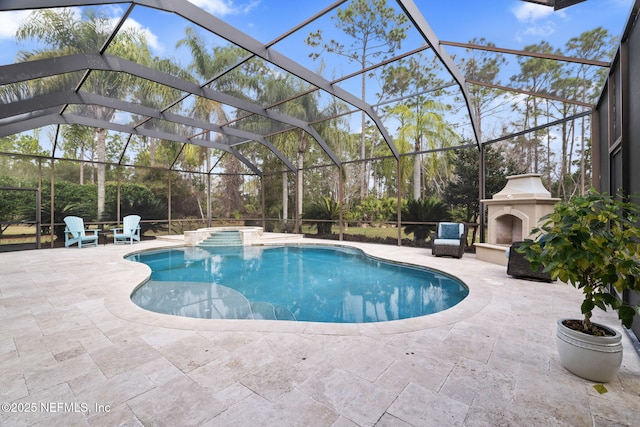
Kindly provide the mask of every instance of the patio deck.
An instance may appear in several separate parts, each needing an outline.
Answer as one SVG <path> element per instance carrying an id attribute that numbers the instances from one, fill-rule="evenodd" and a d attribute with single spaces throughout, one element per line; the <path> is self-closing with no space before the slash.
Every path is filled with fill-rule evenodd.
<path id="1" fill-rule="evenodd" d="M 157 240 L 128 245 L 0 253 L 0 267 L 0 425 L 79 426 L 83 425 L 254 426 L 486 426 L 503 425 L 550 426 L 637 425 L 640 418 L 640 359 L 628 337 L 623 332 L 624 360 L 617 379 L 607 384 L 608 394 L 599 394 L 592 383 L 569 374 L 559 364 L 555 346 L 555 325 L 557 317 L 575 317 L 581 294 L 570 286 L 514 279 L 506 275 L 506 267 L 483 262 L 468 253 L 461 260 L 432 257 L 431 250 L 345 242 L 339 244 L 359 247 L 372 255 L 436 268 L 456 275 L 470 287 L 470 297 L 447 311 L 419 318 L 376 324 L 343 325 L 296 322 L 185 319 L 148 312 L 134 305 L 128 297 L 134 287 L 148 277 L 148 267 L 122 260 L 126 253 L 157 247 L 167 247 L 180 242 L 174 238 L 174 242 Z M 621 329 L 613 313 L 597 313 L 594 320 Z"/>

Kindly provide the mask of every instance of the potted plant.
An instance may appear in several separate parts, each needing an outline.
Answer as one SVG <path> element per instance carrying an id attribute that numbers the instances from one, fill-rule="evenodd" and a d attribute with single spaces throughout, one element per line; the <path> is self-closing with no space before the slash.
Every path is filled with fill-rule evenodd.
<path id="1" fill-rule="evenodd" d="M 636 313 L 640 313 L 640 307 L 627 304 L 620 298 L 625 290 L 640 291 L 640 206 L 609 195 L 592 191 L 583 196 L 576 197 L 569 201 L 555 204 L 553 212 L 543 217 L 541 225 L 533 230 L 532 235 L 537 239 L 526 239 L 518 250 L 530 261 L 534 270 L 541 264 L 551 277 L 568 283 L 581 290 L 584 297 L 581 307 L 582 319 L 558 319 L 557 341 L 559 354 L 562 365 L 576 375 L 593 381 L 604 382 L 610 381 L 616 375 L 622 360 L 621 336 L 619 332 L 591 321 L 592 310 L 598 308 L 606 311 L 608 307 L 616 311 L 621 322 L 626 328 L 630 328 Z"/>

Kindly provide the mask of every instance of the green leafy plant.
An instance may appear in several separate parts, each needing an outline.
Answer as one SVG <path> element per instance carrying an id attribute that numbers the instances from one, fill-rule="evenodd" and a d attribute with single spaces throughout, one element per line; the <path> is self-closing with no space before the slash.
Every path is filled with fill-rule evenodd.
<path id="1" fill-rule="evenodd" d="M 157 232 L 168 229 L 162 221 L 167 219 L 167 205 L 163 200 L 159 200 L 146 186 L 140 184 L 128 183 L 121 184 L 120 197 L 120 217 L 122 218 L 127 215 L 136 214 L 141 216 L 142 220 L 140 224 L 141 230 L 141 235 L 148 231 Z M 105 208 L 103 219 L 110 220 L 117 220 L 117 185 L 114 183 L 108 183 L 106 187 Z M 158 221 L 149 221 L 151 220 L 160 220 Z"/>
<path id="2" fill-rule="evenodd" d="M 540 265 L 554 278 L 570 284 L 583 292 L 581 331 L 594 335 L 603 335 L 591 322 L 592 312 L 596 307 L 605 311 L 609 307 L 617 312 L 620 320 L 625 327 L 630 328 L 635 314 L 640 312 L 640 306 L 632 306 L 622 300 L 620 296 L 625 290 L 640 291 L 640 226 L 640 206 L 609 195 L 592 191 L 583 196 L 576 197 L 569 201 L 556 204 L 553 212 L 542 218 L 543 224 L 532 231 L 537 239 L 526 239 L 518 250 L 530 261 L 534 269 Z"/>
<path id="3" fill-rule="evenodd" d="M 415 223 L 424 222 L 439 222 L 449 218 L 450 214 L 447 205 L 433 197 L 428 198 L 409 199 L 406 204 L 402 209 L 402 222 L 411 222 Z M 413 233 L 415 241 L 424 241 L 435 227 L 435 225 L 419 224 L 408 224 L 404 226 L 405 235 Z"/>
<path id="4" fill-rule="evenodd" d="M 391 220 L 395 220 L 397 215 L 397 198 L 379 198 L 372 196 L 366 198 L 352 209 L 352 220 L 358 220 L 375 223 L 378 222 L 382 223 Z"/>
<path id="5" fill-rule="evenodd" d="M 320 220 L 316 222 L 317 232 L 318 235 L 331 234 L 332 221 L 339 219 L 339 207 L 336 201 L 329 197 L 323 197 L 313 202 L 305 211 L 302 218 L 313 220 Z"/>
<path id="6" fill-rule="evenodd" d="M 64 232 L 65 226 L 63 221 L 66 216 L 78 216 L 83 218 L 86 226 L 97 219 L 97 186 L 88 184 L 84 185 L 63 181 L 55 182 L 54 198 L 55 202 L 53 211 L 54 223 L 59 224 L 54 226 L 54 233 L 60 240 L 64 239 Z M 42 227 L 43 233 L 48 234 L 51 215 L 51 207 L 50 203 L 44 202 L 41 208 L 41 216 L 43 223 Z M 50 184 L 47 182 L 43 182 L 42 201 L 50 201 Z M 24 213 L 25 217 L 32 215 L 31 208 L 27 206 Z"/>

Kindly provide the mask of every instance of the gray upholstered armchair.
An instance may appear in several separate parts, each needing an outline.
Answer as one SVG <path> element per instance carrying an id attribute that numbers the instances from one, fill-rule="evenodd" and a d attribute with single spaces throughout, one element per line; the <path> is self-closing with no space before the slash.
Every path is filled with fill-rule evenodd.
<path id="1" fill-rule="evenodd" d="M 432 251 L 432 255 L 439 256 L 452 256 L 460 259 L 464 253 L 466 242 L 466 228 L 464 224 L 460 223 L 440 222 L 437 227 L 437 233 L 436 237 L 433 241 Z"/>

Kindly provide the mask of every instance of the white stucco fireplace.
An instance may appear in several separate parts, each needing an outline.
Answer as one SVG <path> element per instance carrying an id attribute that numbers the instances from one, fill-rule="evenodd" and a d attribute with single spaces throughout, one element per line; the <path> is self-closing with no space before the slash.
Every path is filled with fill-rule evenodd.
<path id="1" fill-rule="evenodd" d="M 487 242 L 476 244 L 476 258 L 482 260 L 507 266 L 505 251 L 513 242 L 522 240 L 530 235 L 532 230 L 537 226 L 541 217 L 553 211 L 553 205 L 561 199 L 551 197 L 551 193 L 543 186 L 540 173 L 508 176 L 506 186 L 491 199 L 482 200 L 488 211 L 487 216 Z"/>

